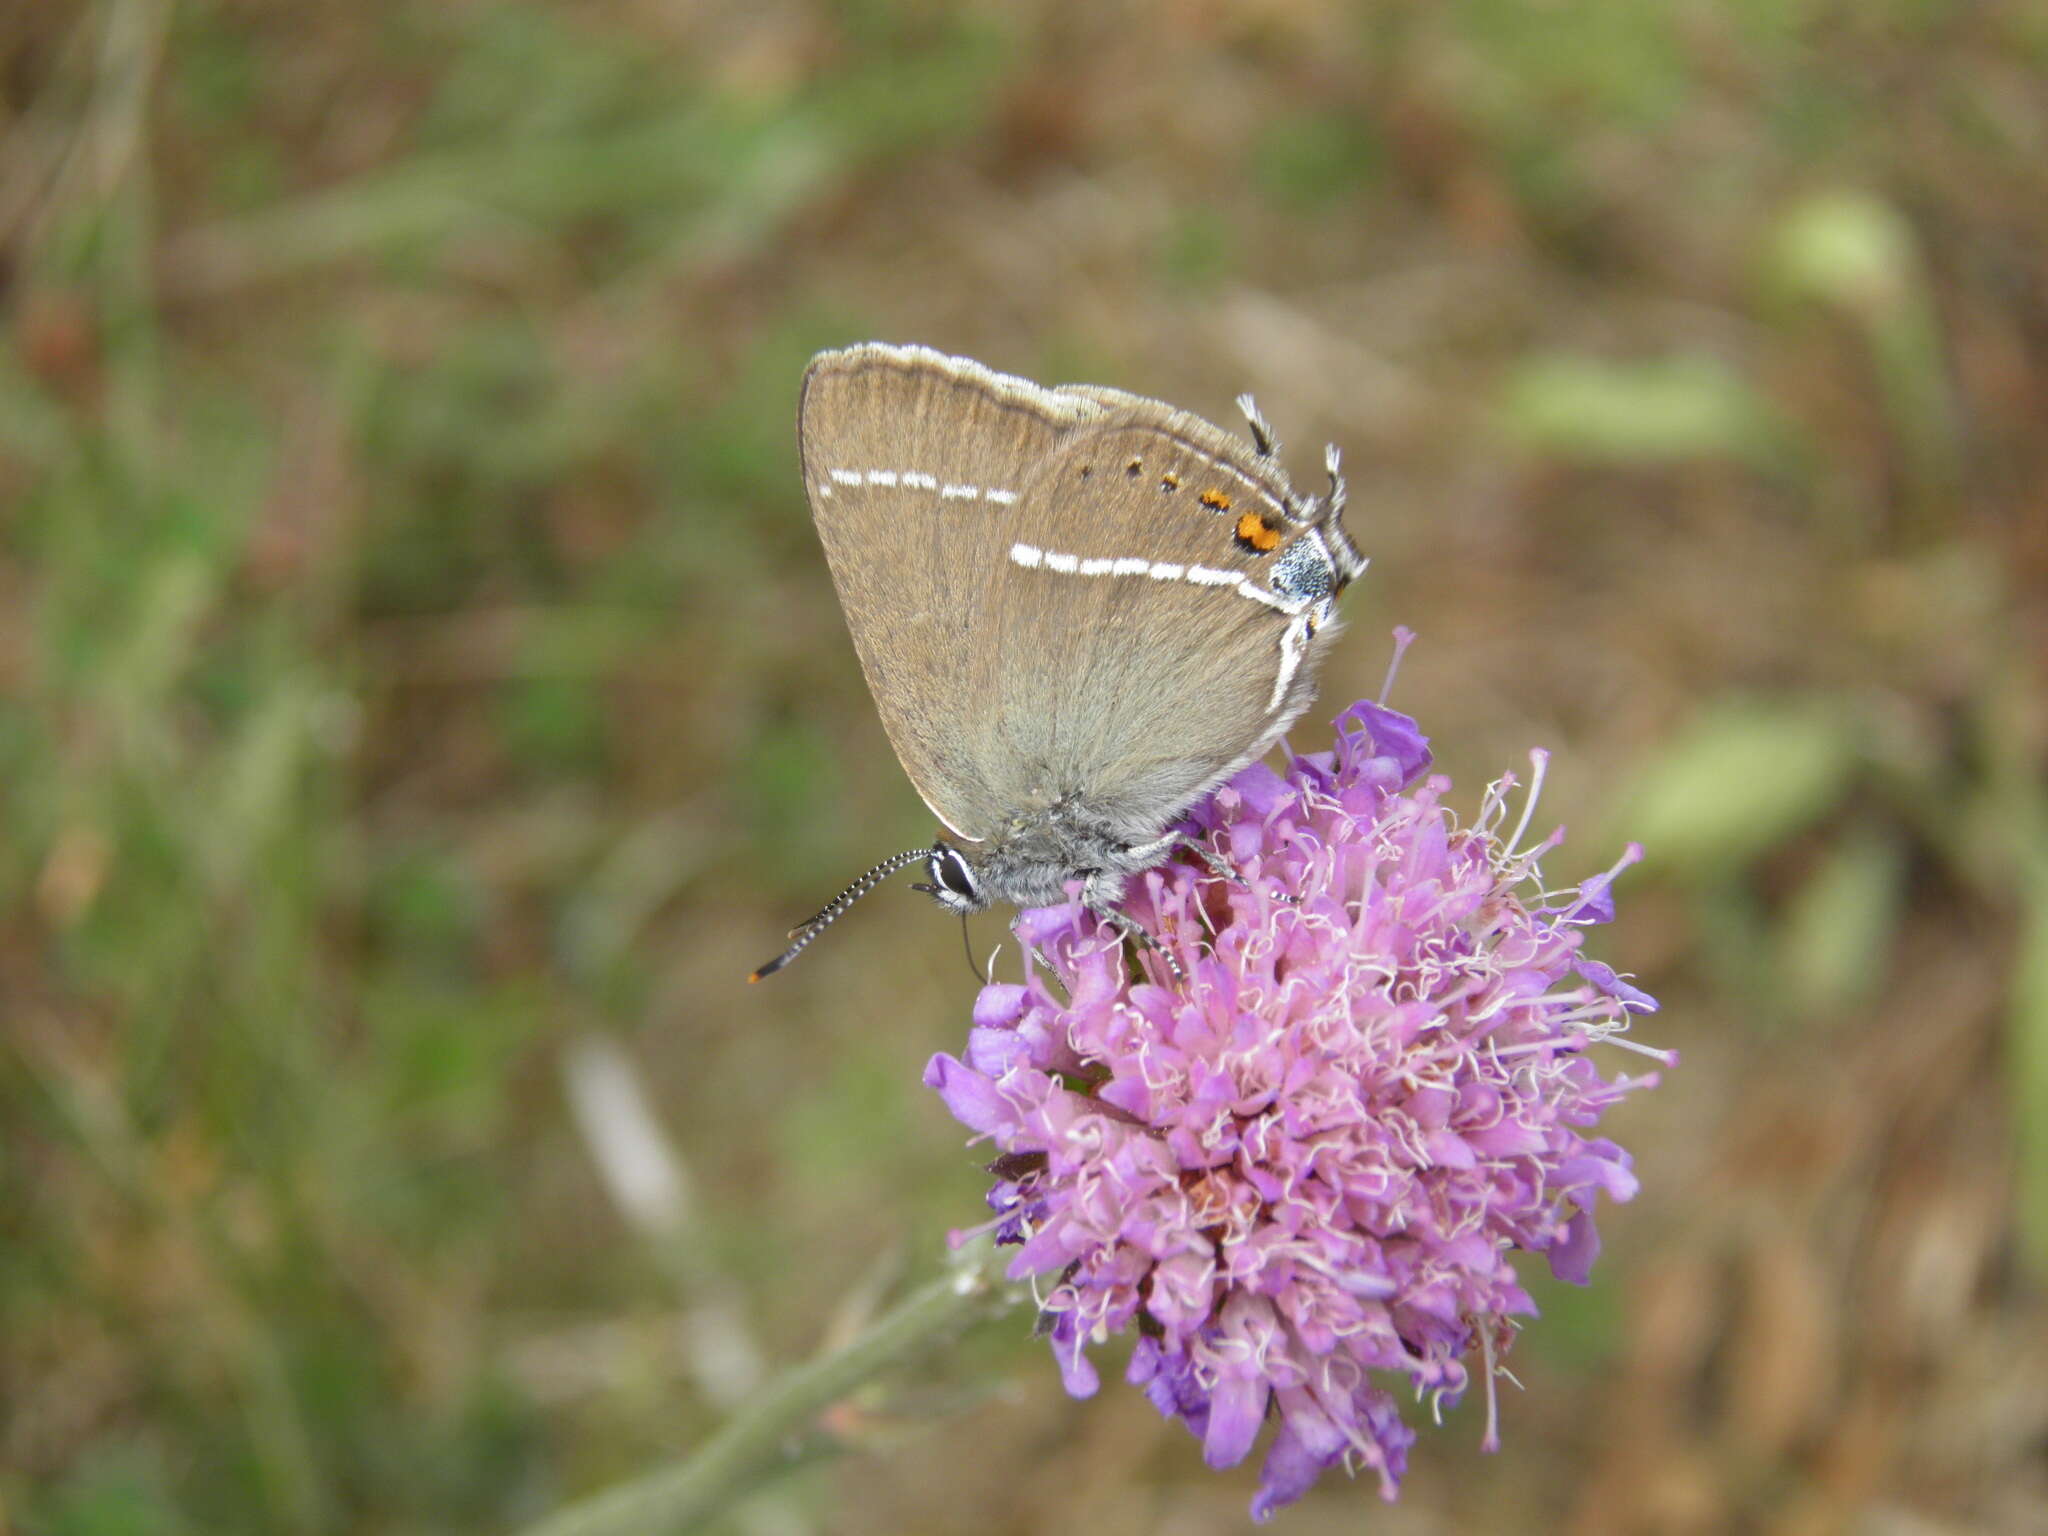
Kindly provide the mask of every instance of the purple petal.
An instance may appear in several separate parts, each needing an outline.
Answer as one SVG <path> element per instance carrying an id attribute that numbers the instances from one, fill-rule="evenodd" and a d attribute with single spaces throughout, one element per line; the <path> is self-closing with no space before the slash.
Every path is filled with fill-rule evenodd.
<path id="1" fill-rule="evenodd" d="M 1574 959 L 1573 968 L 1581 977 L 1604 994 L 1621 1000 L 1633 1011 L 1648 1013 L 1656 1012 L 1659 1006 L 1655 999 L 1626 981 L 1610 966 L 1581 957 Z"/>
<path id="2" fill-rule="evenodd" d="M 1359 701 L 1339 715 L 1334 723 L 1338 734 L 1341 754 L 1354 749 L 1355 733 L 1369 743 L 1369 758 L 1391 758 L 1398 776 L 1395 787 L 1404 786 L 1414 781 L 1428 766 L 1432 759 L 1427 739 L 1412 718 L 1374 702 Z"/>
<path id="3" fill-rule="evenodd" d="M 1266 1523 L 1280 1509 L 1299 1500 L 1314 1484 L 1326 1468 L 1334 1464 L 1340 1455 L 1324 1457 L 1310 1450 L 1297 1432 L 1291 1419 L 1284 1419 L 1271 1445 L 1262 1468 L 1259 1487 L 1250 1507 L 1251 1518 L 1258 1523 Z"/>
<path id="4" fill-rule="evenodd" d="M 1016 1111 L 1001 1095 L 990 1080 L 969 1068 L 948 1054 L 941 1052 L 932 1057 L 922 1077 L 925 1085 L 938 1091 L 950 1112 L 962 1123 L 981 1134 L 993 1134 L 1016 1123 Z"/>
<path id="5" fill-rule="evenodd" d="M 1213 1469 L 1236 1465 L 1250 1452 L 1263 1421 L 1270 1389 L 1263 1379 L 1248 1377 L 1229 1377 L 1219 1383 L 1211 1396 L 1209 1421 L 1204 1442 L 1204 1459 Z"/>
<path id="6" fill-rule="evenodd" d="M 1554 1277 L 1567 1282 L 1584 1285 L 1589 1281 L 1591 1268 L 1601 1250 L 1601 1243 L 1591 1212 L 1578 1209 L 1566 1224 L 1562 1239 L 1552 1244 L 1546 1254 Z"/>
<path id="7" fill-rule="evenodd" d="M 1031 990 L 1022 984 L 1000 984 L 992 983 L 982 988 L 976 999 L 972 1014 L 972 1023 L 979 1028 L 1013 1027 L 1024 1012 Z"/>

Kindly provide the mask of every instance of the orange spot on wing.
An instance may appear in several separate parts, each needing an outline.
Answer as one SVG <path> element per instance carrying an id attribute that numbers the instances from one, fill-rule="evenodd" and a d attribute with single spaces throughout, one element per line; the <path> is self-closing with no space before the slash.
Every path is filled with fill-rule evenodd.
<path id="1" fill-rule="evenodd" d="M 1238 520 L 1236 526 L 1236 538 L 1242 544 L 1260 553 L 1272 552 L 1282 541 L 1281 531 L 1267 524 L 1259 514 L 1246 511 Z"/>
<path id="2" fill-rule="evenodd" d="M 1217 511 L 1227 511 L 1232 504 L 1232 498 L 1226 493 L 1211 489 L 1202 492 L 1199 499 L 1203 505 Z"/>

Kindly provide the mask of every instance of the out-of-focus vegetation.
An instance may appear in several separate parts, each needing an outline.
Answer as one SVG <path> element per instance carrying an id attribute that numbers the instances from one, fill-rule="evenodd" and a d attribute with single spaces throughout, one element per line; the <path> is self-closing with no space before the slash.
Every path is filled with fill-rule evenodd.
<path id="1" fill-rule="evenodd" d="M 806 518 L 791 439 L 794 384 L 813 349 L 869 336 L 928 342 L 1038 376 L 1115 382 L 1227 419 L 1231 394 L 1252 387 L 1308 472 L 1325 437 L 1346 446 L 1359 536 L 1374 557 L 1325 700 L 1376 691 L 1395 622 L 1423 634 L 1397 685 L 1465 796 L 1545 743 L 1564 877 L 1604 867 L 1625 837 L 1650 846 L 1600 947 L 1666 1002 L 1645 1031 L 1686 1065 L 1620 1117 L 1645 1181 L 1589 1291 L 1546 1287 L 1492 1459 L 1469 1409 L 1424 1438 L 1398 1509 L 1338 1481 L 1283 1518 L 1292 1530 L 2041 1530 L 2048 1520 L 2048 182 L 2048 22 L 2039 8 L 1920 0 L 1395 4 L 428 3 L 119 0 L 0 13 L 0 1528 L 47 1536 L 500 1530 L 691 1446 L 766 1371 L 845 1331 L 975 1209 L 982 1180 L 917 1071 L 961 1036 L 973 985 L 952 927 L 908 893 L 880 895 L 772 986 L 740 982 L 845 876 L 931 832 L 873 720 Z M 834 1414 L 820 1446 L 861 1451 L 779 1482 L 734 1517 L 747 1532 L 1235 1530 L 1248 1491 L 1125 1389 L 1069 1404 L 1040 1345 L 1005 1333 Z"/>

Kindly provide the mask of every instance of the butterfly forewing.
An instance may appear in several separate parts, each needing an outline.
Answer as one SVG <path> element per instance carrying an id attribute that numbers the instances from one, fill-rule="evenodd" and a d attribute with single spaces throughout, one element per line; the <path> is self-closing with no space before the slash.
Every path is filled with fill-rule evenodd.
<path id="1" fill-rule="evenodd" d="M 967 686 L 987 620 L 988 588 L 1002 571 L 1026 477 L 1078 422 L 1101 415 L 1102 407 L 921 348 L 871 345 L 820 355 L 806 376 L 799 416 L 799 437 L 807 492 L 844 614 L 882 723 L 907 773 L 932 811 L 962 837 L 985 838 L 1000 815 L 969 725 L 985 707 Z"/>

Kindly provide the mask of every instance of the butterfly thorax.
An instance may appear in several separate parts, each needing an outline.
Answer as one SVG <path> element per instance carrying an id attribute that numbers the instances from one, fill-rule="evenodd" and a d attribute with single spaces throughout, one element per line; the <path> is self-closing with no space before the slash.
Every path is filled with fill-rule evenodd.
<path id="1" fill-rule="evenodd" d="M 1127 877 L 1160 863 L 1177 840 L 1168 835 L 1132 843 L 1078 793 L 1065 796 L 1048 806 L 1012 816 L 997 834 L 965 846 L 942 844 L 934 849 L 934 898 L 953 911 L 974 912 L 1000 901 L 1023 907 L 1052 905 L 1068 899 L 1069 886 L 1078 881 L 1090 907 L 1105 908 L 1120 900 Z"/>

